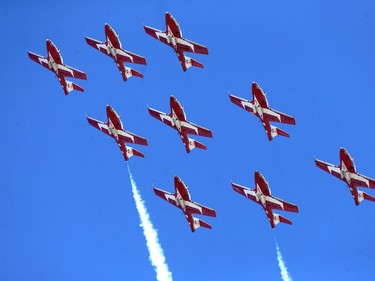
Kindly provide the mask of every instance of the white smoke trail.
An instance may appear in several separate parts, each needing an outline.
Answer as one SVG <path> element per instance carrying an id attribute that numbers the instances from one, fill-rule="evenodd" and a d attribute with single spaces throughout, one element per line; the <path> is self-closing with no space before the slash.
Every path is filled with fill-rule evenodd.
<path id="1" fill-rule="evenodd" d="M 158 239 L 158 234 L 154 228 L 149 216 L 147 209 L 141 197 L 134 180 L 128 164 L 128 170 L 132 187 L 133 196 L 136 204 L 137 211 L 138 211 L 141 222 L 140 226 L 143 228 L 143 233 L 145 237 L 147 243 L 147 247 L 149 251 L 149 257 L 150 261 L 156 272 L 156 277 L 158 281 L 167 281 L 172 280 L 172 273 L 169 271 L 164 254 Z"/>
<path id="2" fill-rule="evenodd" d="M 283 260 L 283 258 L 277 242 L 275 237 L 276 250 L 277 252 L 277 258 L 279 267 L 281 272 L 281 276 L 283 281 L 292 281 L 292 279 L 288 272 L 287 268 Z"/>

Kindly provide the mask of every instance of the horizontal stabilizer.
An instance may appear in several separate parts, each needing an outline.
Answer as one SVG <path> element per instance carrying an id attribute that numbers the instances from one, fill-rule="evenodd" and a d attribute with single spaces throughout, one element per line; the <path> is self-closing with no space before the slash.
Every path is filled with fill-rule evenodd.
<path id="1" fill-rule="evenodd" d="M 270 140 L 272 140 L 275 136 L 280 135 L 285 137 L 289 137 L 289 134 L 286 132 L 282 130 L 281 129 L 271 125 L 271 130 L 269 135 L 268 133 L 269 139 Z"/>
<path id="2" fill-rule="evenodd" d="M 292 225 L 292 221 L 278 214 L 274 214 L 273 219 L 273 220 L 275 227 L 278 223 L 282 222 L 281 223 L 289 224 Z"/>
<path id="3" fill-rule="evenodd" d="M 191 138 L 188 138 L 188 143 L 187 152 L 189 153 L 192 149 L 197 148 L 198 148 L 202 149 L 207 150 L 207 147 L 201 143 Z"/>
<path id="4" fill-rule="evenodd" d="M 138 156 L 144 158 L 144 154 L 143 154 L 139 151 L 131 147 L 127 146 L 126 149 L 126 155 L 124 155 L 126 162 L 130 157 L 134 156 Z"/>
<path id="5" fill-rule="evenodd" d="M 197 218 L 193 218 L 193 225 L 194 229 L 192 229 L 193 233 L 197 228 L 202 227 L 210 229 L 212 229 L 211 225 L 210 225 L 202 220 Z"/>
<path id="6" fill-rule="evenodd" d="M 199 62 L 189 57 L 185 56 L 184 65 L 183 67 L 184 71 L 185 71 L 192 66 L 199 67 L 199 68 L 203 68 L 205 66 Z"/>
<path id="7" fill-rule="evenodd" d="M 137 76 L 138 77 L 143 78 L 143 75 L 135 70 L 131 68 L 127 67 L 123 67 L 125 68 L 124 75 L 124 81 L 126 81 L 129 77 L 133 76 Z"/>
<path id="8" fill-rule="evenodd" d="M 78 85 L 70 81 L 66 81 L 66 87 L 67 93 L 65 94 L 67 94 L 73 90 L 75 90 L 79 91 L 84 92 L 84 89 Z"/>
<path id="9" fill-rule="evenodd" d="M 358 204 L 357 204 L 358 206 L 360 202 L 361 203 L 364 200 L 372 201 L 375 202 L 375 197 L 372 196 L 362 191 L 358 190 Z"/>

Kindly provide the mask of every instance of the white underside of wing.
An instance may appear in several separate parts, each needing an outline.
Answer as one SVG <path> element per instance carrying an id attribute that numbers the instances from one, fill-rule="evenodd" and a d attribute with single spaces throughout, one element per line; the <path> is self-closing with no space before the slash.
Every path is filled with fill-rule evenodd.
<path id="1" fill-rule="evenodd" d="M 358 181 L 364 182 L 367 186 L 368 187 L 370 186 L 369 181 L 368 179 L 363 176 L 360 175 L 355 173 L 350 173 L 350 177 L 353 179 L 357 180 Z"/>
<path id="2" fill-rule="evenodd" d="M 116 49 L 116 54 L 117 54 L 121 56 L 129 58 L 131 62 L 132 61 L 133 63 L 133 57 L 126 52 L 121 49 Z"/>
<path id="3" fill-rule="evenodd" d="M 336 173 L 340 174 L 340 169 L 338 167 L 331 165 L 327 163 L 324 164 L 327 164 L 327 167 L 330 173 L 332 174 L 332 172 L 336 172 Z"/>
<path id="4" fill-rule="evenodd" d="M 284 210 L 284 203 L 280 201 L 273 197 L 269 196 L 264 196 L 266 197 L 266 201 L 272 203 L 272 204 L 280 206 L 281 209 Z"/>
<path id="5" fill-rule="evenodd" d="M 185 206 L 187 206 L 193 209 L 194 209 L 198 210 L 200 214 L 204 213 L 202 211 L 202 207 L 194 203 L 189 201 L 185 201 Z"/>
<path id="6" fill-rule="evenodd" d="M 117 130 L 117 134 L 122 136 L 126 138 L 128 138 L 132 140 L 134 143 L 134 136 L 129 132 L 121 130 Z"/>
<path id="7" fill-rule="evenodd" d="M 181 127 L 183 127 L 191 129 L 195 131 L 196 133 L 197 135 L 198 133 L 198 128 L 194 125 L 188 122 L 182 121 L 181 122 Z"/>
<path id="8" fill-rule="evenodd" d="M 268 115 L 276 117 L 279 121 L 280 122 L 281 122 L 281 118 L 280 114 L 279 114 L 272 110 L 271 109 L 263 108 L 263 113 Z"/>
<path id="9" fill-rule="evenodd" d="M 191 43 L 181 38 L 176 38 L 177 43 L 183 45 L 190 47 L 193 51 L 194 53 L 194 45 Z"/>
<path id="10" fill-rule="evenodd" d="M 108 133 L 109 130 L 107 125 L 103 123 L 98 122 L 98 126 L 101 131 L 106 130 Z"/>

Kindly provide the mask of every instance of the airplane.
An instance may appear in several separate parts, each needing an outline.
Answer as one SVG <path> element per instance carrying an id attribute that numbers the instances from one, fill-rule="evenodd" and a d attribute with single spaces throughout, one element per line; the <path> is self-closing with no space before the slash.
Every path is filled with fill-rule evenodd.
<path id="1" fill-rule="evenodd" d="M 260 119 L 265 129 L 268 136 L 270 142 L 275 136 L 279 135 L 289 137 L 288 133 L 270 124 L 270 122 L 279 122 L 287 124 L 295 125 L 296 123 L 294 117 L 285 114 L 270 108 L 265 94 L 264 92 L 256 82 L 252 82 L 252 93 L 253 99 L 250 101 L 233 95 L 229 95 L 231 102 L 251 113 L 252 113 Z"/>
<path id="2" fill-rule="evenodd" d="M 175 193 L 173 194 L 154 187 L 154 191 L 156 195 L 182 210 L 190 226 L 192 232 L 195 232 L 196 228 L 203 227 L 211 229 L 213 228 L 207 223 L 200 219 L 193 217 L 193 214 L 198 214 L 207 216 L 216 217 L 216 212 L 212 209 L 204 206 L 192 201 L 188 188 L 182 180 L 177 176 L 174 177 Z"/>
<path id="3" fill-rule="evenodd" d="M 153 27 L 144 26 L 145 32 L 149 35 L 166 44 L 173 48 L 181 64 L 183 71 L 185 71 L 192 66 L 203 68 L 203 64 L 191 58 L 184 55 L 184 52 L 191 52 L 200 54 L 204 54 L 208 55 L 208 49 L 204 46 L 183 38 L 182 36 L 182 32 L 178 23 L 175 19 L 171 14 L 167 12 L 165 16 L 166 24 L 166 31 L 164 32 L 160 30 L 152 28 Z"/>
<path id="4" fill-rule="evenodd" d="M 298 212 L 298 206 L 287 202 L 275 197 L 271 195 L 271 191 L 269 187 L 268 183 L 263 176 L 259 171 L 255 171 L 254 177 L 256 187 L 253 189 L 248 188 L 235 183 L 231 183 L 233 190 L 237 192 L 262 206 L 270 222 L 272 228 L 276 228 L 275 227 L 279 222 L 292 225 L 292 221 L 280 215 L 273 212 L 273 209 L 299 213 Z"/>
<path id="5" fill-rule="evenodd" d="M 146 59 L 143 57 L 123 49 L 119 36 L 115 31 L 110 25 L 106 23 L 105 26 L 105 30 L 106 42 L 101 42 L 96 40 L 88 37 L 85 37 L 87 44 L 114 59 L 115 62 L 125 82 L 129 77 L 134 76 L 138 77 L 143 78 L 143 75 L 133 69 L 124 66 L 125 61 L 126 62 L 139 64 L 146 65 Z"/>
<path id="6" fill-rule="evenodd" d="M 375 188 L 375 180 L 357 173 L 355 165 L 353 159 L 345 149 L 346 148 L 340 147 L 340 165 L 336 166 L 320 160 L 315 159 L 315 163 L 317 167 L 327 172 L 341 180 L 346 182 L 351 192 L 356 205 L 357 207 L 363 200 L 367 200 L 375 202 L 375 198 L 364 192 L 357 189 L 357 186 L 371 188 Z"/>
<path id="7" fill-rule="evenodd" d="M 201 143 L 193 139 L 188 137 L 188 134 L 203 136 L 212 138 L 213 136 L 210 130 L 189 122 L 187 121 L 185 112 L 182 106 L 174 96 L 170 96 L 170 105 L 171 113 L 169 114 L 150 108 L 148 108 L 149 114 L 153 117 L 163 122 L 178 131 L 185 147 L 187 153 L 190 153 L 191 149 L 198 148 L 206 150 L 208 148 Z"/>
<path id="8" fill-rule="evenodd" d="M 123 125 L 121 121 L 120 117 L 116 111 L 109 105 L 107 105 L 106 109 L 108 121 L 106 123 L 99 121 L 87 116 L 87 121 L 88 119 L 89 124 L 110 136 L 115 139 L 126 161 L 128 161 L 131 156 L 135 155 L 141 157 L 145 157 L 142 153 L 132 147 L 126 146 L 125 142 L 147 146 L 148 144 L 146 139 L 123 129 Z"/>
<path id="9" fill-rule="evenodd" d="M 47 58 L 32 52 L 27 51 L 29 56 L 32 60 L 48 69 L 53 72 L 54 72 L 60 83 L 64 91 L 65 95 L 68 95 L 72 90 L 76 90 L 84 92 L 84 89 L 78 85 L 72 82 L 66 80 L 65 77 L 69 77 L 87 80 L 86 74 L 79 70 L 73 68 L 64 64 L 63 63 L 63 59 L 61 55 L 60 50 L 54 44 L 51 40 L 47 39 L 46 44 L 48 54 Z"/>

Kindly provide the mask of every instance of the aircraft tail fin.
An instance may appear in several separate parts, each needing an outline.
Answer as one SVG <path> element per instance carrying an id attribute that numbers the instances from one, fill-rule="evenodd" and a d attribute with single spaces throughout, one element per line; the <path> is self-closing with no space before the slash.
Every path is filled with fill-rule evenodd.
<path id="1" fill-rule="evenodd" d="M 269 140 L 272 140 L 275 136 L 280 135 L 280 136 L 289 137 L 289 134 L 288 133 L 284 131 L 279 128 L 272 125 L 269 126 L 271 127 L 270 134 L 268 134 L 269 138 Z"/>
<path id="2" fill-rule="evenodd" d="M 359 205 L 359 203 L 360 203 L 364 200 L 372 201 L 375 202 L 375 197 L 372 196 L 362 191 L 358 190 L 358 204 L 355 205 Z"/>
<path id="3" fill-rule="evenodd" d="M 199 67 L 199 68 L 203 68 L 205 66 L 199 62 L 189 57 L 185 56 L 184 64 L 183 69 L 184 67 L 184 71 L 185 71 L 192 66 Z"/>
<path id="4" fill-rule="evenodd" d="M 142 78 L 143 78 L 143 75 L 137 71 L 131 68 L 127 67 L 125 67 L 123 63 L 116 63 L 119 69 L 124 81 L 125 81 L 132 76 L 136 76 Z"/>
<path id="5" fill-rule="evenodd" d="M 144 158 L 144 154 L 134 148 L 127 146 L 126 149 L 124 156 L 125 160 L 127 161 L 130 157 L 134 156 L 138 156 Z"/>
<path id="6" fill-rule="evenodd" d="M 66 81 L 66 95 L 72 91 L 73 90 L 75 90 L 79 91 L 84 92 L 84 89 L 78 85 L 70 81 Z"/>
<path id="7" fill-rule="evenodd" d="M 273 218 L 273 222 L 275 226 L 279 223 L 292 224 L 292 221 L 278 214 L 274 214 Z"/>
<path id="8" fill-rule="evenodd" d="M 194 232 L 197 228 L 202 227 L 210 229 L 212 229 L 211 225 L 210 225 L 202 220 L 198 218 L 193 218 L 193 226 L 192 231 Z"/>
<path id="9" fill-rule="evenodd" d="M 193 149 L 195 148 L 199 148 L 202 149 L 207 150 L 207 147 L 201 143 L 191 138 L 188 138 L 188 143 L 186 149 L 188 153 Z"/>
<path id="10" fill-rule="evenodd" d="M 125 82 L 129 77 L 133 76 L 137 76 L 138 77 L 143 78 L 143 75 L 139 72 L 133 69 L 128 67 L 124 67 L 125 70 L 124 73 L 123 77 Z"/>

